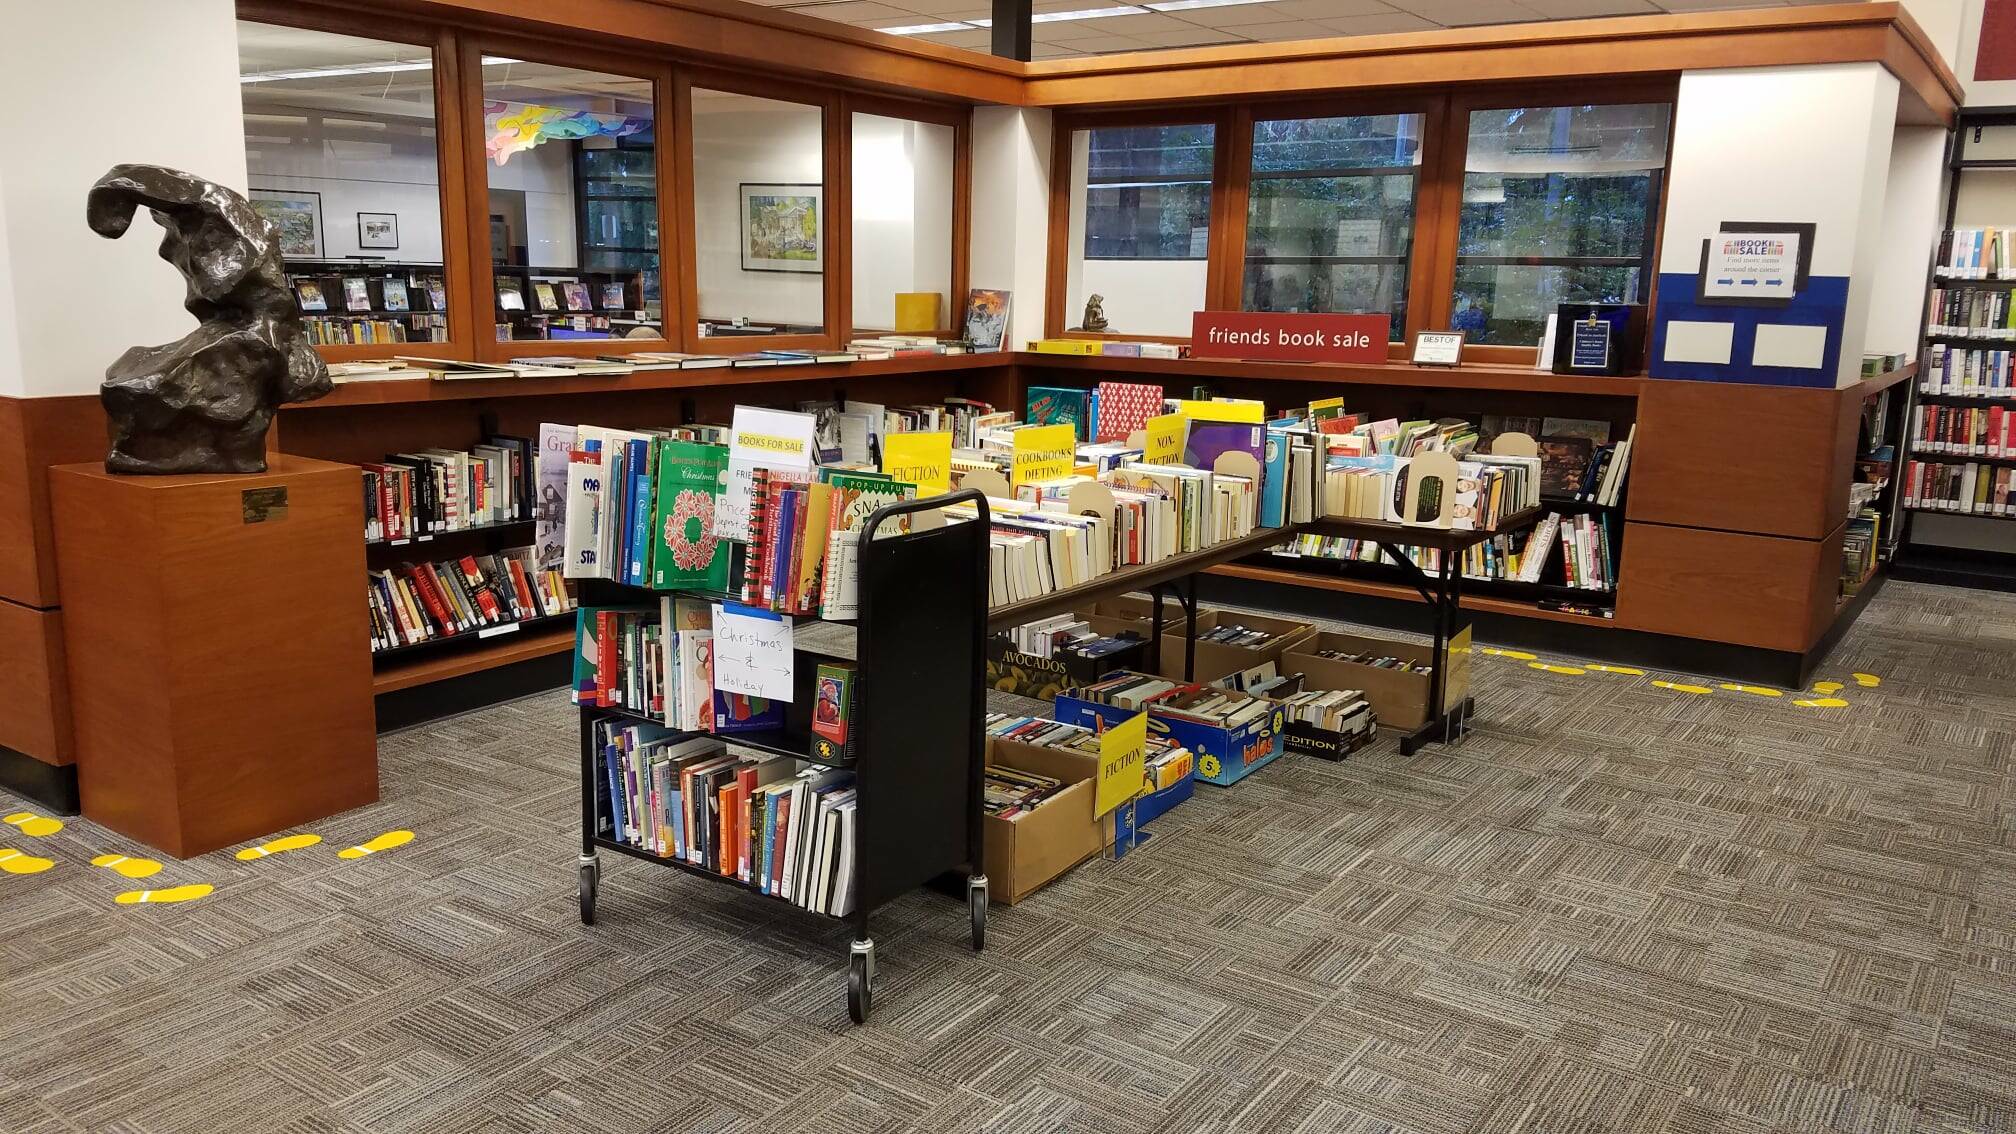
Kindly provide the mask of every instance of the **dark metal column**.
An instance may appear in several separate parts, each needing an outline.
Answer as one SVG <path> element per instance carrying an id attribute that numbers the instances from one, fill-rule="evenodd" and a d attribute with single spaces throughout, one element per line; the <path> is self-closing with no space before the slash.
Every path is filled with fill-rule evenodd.
<path id="1" fill-rule="evenodd" d="M 1027 62 L 1032 58 L 1032 0 L 992 0 L 992 34 L 991 53 L 1000 57 Z"/>

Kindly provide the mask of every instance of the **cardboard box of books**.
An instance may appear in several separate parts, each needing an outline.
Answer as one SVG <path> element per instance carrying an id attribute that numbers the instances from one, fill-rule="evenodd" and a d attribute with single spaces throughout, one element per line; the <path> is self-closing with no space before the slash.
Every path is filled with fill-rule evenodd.
<path id="1" fill-rule="evenodd" d="M 1199 611 L 1196 628 L 1199 639 L 1195 646 L 1195 669 L 1188 679 L 1207 684 L 1234 673 L 1244 671 L 1269 661 L 1280 661 L 1288 651 L 1300 649 L 1316 633 L 1313 626 L 1296 620 L 1263 615 L 1214 609 Z M 1160 655 L 1160 674 L 1173 679 L 1183 679 L 1186 641 L 1182 632 L 1171 634 L 1165 629 Z M 1242 630 L 1255 637 L 1265 636 L 1254 644 L 1205 640 L 1205 636 L 1216 632 L 1230 637 Z"/>
<path id="2" fill-rule="evenodd" d="M 1362 691 L 1355 689 L 1309 689 L 1306 684 L 1302 692 L 1281 699 L 1284 716 L 1284 744 L 1286 751 L 1339 762 L 1371 742 L 1377 735 L 1376 713 Z"/>
<path id="3" fill-rule="evenodd" d="M 1092 604 L 1089 613 L 1123 621 L 1139 623 L 1139 631 L 1145 637 L 1151 633 L 1154 607 L 1152 598 L 1145 595 L 1130 594 L 1098 600 Z M 1180 602 L 1164 599 L 1163 604 L 1163 629 L 1165 634 L 1181 634 L 1188 622 Z M 1200 616 L 1206 611 L 1200 607 Z"/>
<path id="4" fill-rule="evenodd" d="M 1193 795 L 1196 781 L 1194 758 L 1189 770 L 1167 786 L 1145 793 L 1129 803 L 1116 808 L 1111 814 L 1113 821 L 1112 837 L 1116 858 L 1122 856 L 1133 846 L 1149 837 L 1141 829 Z"/>
<path id="5" fill-rule="evenodd" d="M 1415 668 L 1433 664 L 1431 647 L 1324 630 L 1282 657 L 1283 670 L 1307 674 L 1305 688 L 1362 689 L 1380 723 L 1411 732 L 1429 721 L 1430 675 Z M 1443 706 L 1459 704 L 1468 695 L 1469 655 L 1454 646 L 1468 646 L 1467 630 L 1450 649 Z M 1322 657 L 1325 651 L 1345 657 Z"/>
<path id="6" fill-rule="evenodd" d="M 1014 906 L 1041 887 L 1105 848 L 1113 839 L 1113 824 L 1093 815 L 1098 759 L 1086 754 L 1033 745 L 1000 737 L 988 738 L 987 764 L 1063 781 L 1065 786 L 1036 804 L 1006 816 L 991 812 L 983 816 L 984 864 L 992 900 Z"/>
<path id="7" fill-rule="evenodd" d="M 1140 667 L 1147 661 L 1147 624 L 1081 612 L 1068 617 L 1075 622 L 1082 622 L 1098 635 L 1113 639 L 1132 632 L 1140 640 L 1131 644 L 1115 643 L 1097 647 L 1097 652 L 1069 651 L 1046 657 L 1018 648 L 1011 631 L 990 635 L 986 649 L 985 675 L 988 688 L 1049 701 L 1066 688 L 1098 681 L 1109 672 Z"/>
<path id="8" fill-rule="evenodd" d="M 1283 753 L 1283 717 L 1276 702 L 1144 674 L 1133 674 L 1153 691 L 1177 689 L 1185 701 L 1195 701 L 1199 695 L 1224 695 L 1245 700 L 1218 720 L 1177 707 L 1159 707 L 1157 702 L 1147 702 L 1150 735 L 1162 735 L 1191 750 L 1196 760 L 1195 778 L 1221 786 L 1231 785 Z M 1130 704 L 1108 704 L 1086 695 L 1087 689 L 1077 688 L 1058 695 L 1053 706 L 1056 720 L 1088 727 L 1117 725 L 1140 711 Z M 1113 682 L 1130 675 L 1114 674 L 1107 679 Z"/>

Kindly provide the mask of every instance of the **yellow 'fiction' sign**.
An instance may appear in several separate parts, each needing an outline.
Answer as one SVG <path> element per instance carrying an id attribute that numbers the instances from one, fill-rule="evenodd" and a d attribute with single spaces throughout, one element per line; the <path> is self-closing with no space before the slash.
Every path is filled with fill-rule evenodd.
<path id="1" fill-rule="evenodd" d="M 1072 424 L 1025 427 L 1014 432 L 1011 487 L 1035 481 L 1057 480 L 1070 475 L 1075 463 L 1076 430 Z"/>
<path id="2" fill-rule="evenodd" d="M 1143 464 L 1176 464 L 1181 462 L 1187 430 L 1187 420 L 1182 413 L 1152 417 L 1144 425 L 1144 447 Z"/>
<path id="3" fill-rule="evenodd" d="M 1095 818 L 1105 815 L 1140 792 L 1145 782 L 1145 758 L 1147 715 L 1145 711 L 1136 714 L 1123 723 L 1106 728 L 1100 737 L 1099 770 L 1095 803 Z"/>
<path id="4" fill-rule="evenodd" d="M 916 484 L 920 498 L 944 494 L 950 490 L 950 465 L 953 435 L 948 432 L 898 432 L 884 434 L 881 471 L 902 481 Z"/>

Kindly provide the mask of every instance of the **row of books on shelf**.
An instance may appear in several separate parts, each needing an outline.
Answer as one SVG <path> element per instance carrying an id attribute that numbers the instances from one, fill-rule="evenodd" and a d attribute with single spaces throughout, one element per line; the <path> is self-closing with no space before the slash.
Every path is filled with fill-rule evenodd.
<path id="1" fill-rule="evenodd" d="M 2010 244 L 2012 229 L 2005 227 L 1954 227 L 1943 232 L 1938 248 L 1935 272 L 1940 277 L 1958 279 L 1993 279 L 2006 278 L 2016 271 L 2016 265 L 2010 262 Z"/>
<path id="2" fill-rule="evenodd" d="M 2016 397 L 2016 366 L 2012 366 L 2012 351 L 2003 349 L 1967 348 L 1935 343 L 1927 347 L 1927 367 L 1920 379 L 1920 392 L 1932 394 L 1992 397 Z"/>
<path id="3" fill-rule="evenodd" d="M 629 288 L 622 280 L 534 279 L 527 282 L 512 276 L 498 275 L 495 279 L 496 307 L 501 311 L 551 314 L 630 313 L 637 309 Z"/>
<path id="4" fill-rule="evenodd" d="M 857 796 L 853 772 L 808 766 L 787 757 L 737 756 L 721 739 L 658 726 L 604 720 L 595 723 L 597 831 L 603 837 L 650 855 L 677 860 L 806 909 L 838 917 L 852 913 L 856 902 L 855 875 Z"/>
<path id="5" fill-rule="evenodd" d="M 2016 407 L 1992 406 L 1949 406 L 1920 404 L 1913 409 L 1913 448 L 1915 452 L 1965 456 L 2010 457 L 2016 455 Z"/>
<path id="6" fill-rule="evenodd" d="M 528 438 L 499 434 L 466 451 L 437 448 L 388 455 L 383 462 L 362 465 L 366 540 L 399 542 L 473 528 L 531 520 L 534 501 L 534 443 Z"/>
<path id="7" fill-rule="evenodd" d="M 447 316 L 422 314 L 395 318 L 368 316 L 332 316 L 312 317 L 303 321 L 304 332 L 311 341 L 319 345 L 373 345 L 448 341 Z"/>
<path id="8" fill-rule="evenodd" d="M 1880 544 L 1878 537 L 1880 526 L 1880 515 L 1874 508 L 1862 508 L 1851 516 L 1844 530 L 1842 553 L 1841 594 L 1845 597 L 1854 595 L 1873 575 L 1878 563 Z"/>
<path id="9" fill-rule="evenodd" d="M 358 314 L 446 313 L 447 307 L 443 278 L 439 275 L 374 274 L 306 275 L 295 274 L 290 277 L 299 310 L 303 315 L 318 316 L 332 312 Z"/>
<path id="10" fill-rule="evenodd" d="M 369 573 L 367 592 L 373 652 L 466 635 L 486 636 L 486 632 L 532 619 L 565 614 L 574 608 L 573 598 L 558 572 L 537 567 L 528 547 L 491 554 L 473 555 L 433 562 L 409 563 Z"/>
<path id="11" fill-rule="evenodd" d="M 1933 287 L 1930 292 L 1927 329 L 1928 334 L 2016 339 L 2016 306 L 2008 289 L 1961 287 Z"/>
<path id="12" fill-rule="evenodd" d="M 1467 580 L 1553 585 L 1600 592 L 1615 591 L 1617 572 L 1612 520 L 1600 514 L 1551 512 L 1527 531 L 1503 533 L 1461 552 L 1459 570 Z M 1302 532 L 1275 553 L 1288 558 L 1395 564 L 1375 541 Z M 1412 547 L 1402 549 L 1416 566 L 1430 574 L 1440 571 L 1442 552 L 1435 549 Z"/>
<path id="13" fill-rule="evenodd" d="M 1904 483 L 1904 503 L 1910 508 L 1999 517 L 2016 515 L 2016 504 L 2011 500 L 2012 479 L 2016 479 L 2016 467 L 1968 462 L 1913 461 L 1908 462 Z"/>
<path id="14" fill-rule="evenodd" d="M 456 380 L 575 377 L 618 377 L 639 373 L 727 368 L 745 369 L 879 360 L 895 357 L 958 355 L 968 353 L 967 344 L 936 341 L 923 336 L 856 342 L 844 350 L 762 350 L 726 355 L 663 351 L 631 351 L 594 356 L 524 356 L 501 362 L 478 362 L 413 355 L 390 359 L 330 365 L 331 377 L 338 382 L 411 379 Z M 598 316 L 576 316 L 579 331 L 610 330 L 609 320 Z M 519 337 L 513 324 L 499 324 L 499 342 Z M 411 337 L 407 339 L 331 340 L 395 342 L 429 340 Z M 444 324 L 435 341 L 446 341 Z"/>
<path id="15" fill-rule="evenodd" d="M 1156 342 L 1065 338 L 1047 338 L 1028 341 L 1027 348 L 1030 352 L 1085 357 L 1094 356 L 1163 359 L 1177 359 L 1189 356 L 1189 347 L 1180 344 Z"/>

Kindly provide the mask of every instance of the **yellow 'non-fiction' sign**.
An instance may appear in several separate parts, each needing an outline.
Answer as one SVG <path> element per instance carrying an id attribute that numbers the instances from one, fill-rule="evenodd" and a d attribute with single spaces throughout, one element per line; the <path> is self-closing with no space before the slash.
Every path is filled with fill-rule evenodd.
<path id="1" fill-rule="evenodd" d="M 1179 402 L 1179 412 L 1193 420 L 1247 424 L 1262 424 L 1264 420 L 1264 405 L 1257 403 L 1184 400 Z"/>
<path id="2" fill-rule="evenodd" d="M 1145 753 L 1147 729 L 1147 714 L 1144 710 L 1118 725 L 1108 726 L 1100 735 L 1099 771 L 1095 802 L 1095 818 L 1105 815 L 1140 792 L 1145 784 Z"/>
<path id="3" fill-rule="evenodd" d="M 894 476 L 897 480 L 917 484 L 919 497 L 941 495 L 950 491 L 952 434 L 948 432 L 898 432 L 885 434 L 883 439 L 881 472 Z"/>
<path id="4" fill-rule="evenodd" d="M 1011 487 L 1034 481 L 1058 480 L 1071 475 L 1075 462 L 1076 428 L 1069 424 L 1025 427 L 1014 432 Z"/>
<path id="5" fill-rule="evenodd" d="M 1187 433 L 1187 418 L 1180 413 L 1151 417 L 1144 425 L 1144 449 L 1143 464 L 1176 464 L 1181 462 Z"/>

